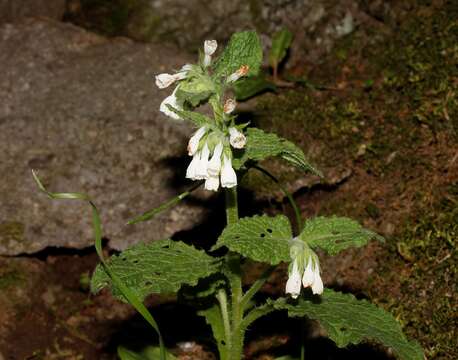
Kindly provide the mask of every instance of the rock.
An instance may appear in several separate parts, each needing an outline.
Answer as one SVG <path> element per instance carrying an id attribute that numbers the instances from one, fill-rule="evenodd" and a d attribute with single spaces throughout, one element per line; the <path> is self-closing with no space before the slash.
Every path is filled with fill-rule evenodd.
<path id="1" fill-rule="evenodd" d="M 57 20 L 61 20 L 64 14 L 66 7 L 66 0 L 0 0 L 0 24 L 7 22 L 15 22 L 25 17 L 45 17 Z"/>
<path id="2" fill-rule="evenodd" d="M 87 204 L 79 201 L 50 200 L 38 190 L 31 176 L 31 169 L 35 169 L 50 191 L 88 193 L 100 209 L 106 237 L 113 248 L 122 249 L 132 243 L 168 237 L 178 230 L 186 230 L 202 218 L 204 211 L 201 205 L 182 203 L 171 211 L 160 214 L 155 220 L 137 225 L 125 226 L 128 219 L 160 204 L 182 191 L 188 186 L 183 175 L 187 161 L 185 153 L 187 139 L 192 131 L 188 125 L 167 118 L 158 111 L 160 103 L 172 90 L 158 90 L 154 85 L 153 74 L 178 68 L 189 59 L 172 47 L 134 43 L 126 38 L 109 40 L 68 24 L 33 19 L 29 19 L 19 24 L 8 24 L 0 28 L 0 66 L 2 70 L 0 81 L 0 171 L 2 175 L 0 186 L 0 254 L 12 255 L 37 252 L 49 246 L 79 248 L 90 246 L 93 242 L 90 210 Z"/>
<path id="3" fill-rule="evenodd" d="M 122 34 L 141 41 L 168 41 L 193 51 L 200 47 L 205 39 L 216 39 L 223 42 L 227 41 L 233 32 L 249 29 L 256 29 L 261 36 L 267 49 L 270 45 L 270 39 L 275 32 L 283 28 L 287 28 L 294 33 L 295 37 L 290 53 L 290 64 L 321 61 L 323 55 L 331 50 L 336 42 L 344 36 L 350 33 L 361 23 L 368 23 L 373 27 L 377 27 L 378 22 L 374 20 L 380 12 L 386 13 L 391 5 L 386 1 L 382 1 L 384 6 L 370 8 L 370 14 L 360 1 L 320 0 L 254 0 L 250 1 L 238 0 L 229 1 L 219 0 L 203 3 L 199 0 L 120 0 L 115 3 L 108 1 L 101 1 L 94 3 L 70 0 L 80 5 L 70 6 L 69 18 L 77 23 L 110 34 Z"/>

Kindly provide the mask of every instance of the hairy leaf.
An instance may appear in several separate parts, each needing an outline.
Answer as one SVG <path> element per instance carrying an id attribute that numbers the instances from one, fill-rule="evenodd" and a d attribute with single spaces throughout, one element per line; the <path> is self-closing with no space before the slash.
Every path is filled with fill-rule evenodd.
<path id="1" fill-rule="evenodd" d="M 203 114 L 193 111 L 181 110 L 171 107 L 173 106 L 168 105 L 168 108 L 182 118 L 190 121 L 197 127 L 207 126 L 213 122 L 209 117 Z"/>
<path id="2" fill-rule="evenodd" d="M 262 92 L 269 90 L 275 91 L 277 86 L 268 80 L 262 75 L 251 77 L 251 78 L 242 79 L 234 84 L 234 88 L 236 99 L 240 101 L 246 100 L 251 97 L 256 95 Z"/>
<path id="3" fill-rule="evenodd" d="M 243 65 L 248 65 L 249 69 L 248 76 L 256 75 L 259 71 L 262 61 L 263 54 L 261 44 L 258 36 L 255 31 L 245 31 L 233 34 L 228 44 L 221 55 L 214 64 L 214 72 L 215 76 L 227 76 L 235 72 Z"/>
<path id="4" fill-rule="evenodd" d="M 289 251 L 289 242 L 292 238 L 292 234 L 290 222 L 285 216 L 281 215 L 275 217 L 271 217 L 263 215 L 244 218 L 235 223 L 228 225 L 220 236 L 214 249 L 224 246 L 228 247 L 230 250 L 257 261 L 269 263 L 275 265 L 281 262 L 290 260 Z"/>
<path id="5" fill-rule="evenodd" d="M 291 44 L 293 38 L 293 34 L 287 29 L 282 29 L 274 34 L 272 40 L 272 44 L 271 49 L 269 55 L 269 62 L 272 67 L 276 67 L 284 58 L 286 55 L 287 51 Z"/>
<path id="6" fill-rule="evenodd" d="M 305 222 L 303 230 L 298 237 L 307 243 L 312 248 L 318 247 L 324 250 L 332 256 L 349 247 L 360 247 L 367 244 L 371 239 L 384 240 L 381 236 L 369 230 L 364 228 L 357 222 L 351 219 L 343 217 L 316 217 Z"/>
<path id="7" fill-rule="evenodd" d="M 108 264 L 110 270 L 118 276 L 128 288 L 141 299 L 152 293 L 176 293 L 183 284 L 195 285 L 200 278 L 206 277 L 218 271 L 220 266 L 220 262 L 206 253 L 184 243 L 170 240 L 161 240 L 145 244 L 137 244 L 127 249 L 117 256 L 113 256 Z M 112 283 L 104 267 L 99 265 L 94 272 L 91 282 L 91 290 L 96 293 L 106 286 L 110 287 L 113 295 L 123 300 L 124 299 L 118 288 Z"/>
<path id="8" fill-rule="evenodd" d="M 270 302 L 278 309 L 286 309 L 290 317 L 306 317 L 317 320 L 326 331 L 329 337 L 340 347 L 345 347 L 350 344 L 357 344 L 364 340 L 373 340 L 391 348 L 401 360 L 424 360 L 422 349 L 416 342 L 407 340 L 399 324 L 391 314 L 365 300 L 357 300 L 353 295 L 336 292 L 330 289 L 325 289 L 321 297 L 314 297 L 310 299 L 301 298 L 295 303 L 288 303 L 285 298 Z"/>
<path id="9" fill-rule="evenodd" d="M 257 128 L 249 128 L 247 131 L 247 143 L 245 151 L 235 155 L 233 162 L 233 166 L 237 169 L 241 168 L 248 160 L 258 161 L 269 157 L 278 156 L 304 171 L 309 171 L 319 176 L 322 176 L 321 172 L 312 166 L 306 159 L 302 150 L 291 142 L 279 137 L 275 134 L 271 133 L 267 133 Z"/>
<path id="10" fill-rule="evenodd" d="M 215 91 L 213 83 L 209 77 L 205 76 L 199 76 L 181 82 L 176 93 L 176 96 L 179 101 L 190 103 L 193 107 L 195 107 L 205 100 L 209 98 Z"/>

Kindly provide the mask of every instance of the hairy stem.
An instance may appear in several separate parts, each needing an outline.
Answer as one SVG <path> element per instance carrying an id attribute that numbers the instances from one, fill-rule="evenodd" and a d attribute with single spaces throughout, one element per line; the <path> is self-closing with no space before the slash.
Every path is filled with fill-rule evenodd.
<path id="1" fill-rule="evenodd" d="M 241 305 L 242 311 L 245 311 L 250 301 L 253 297 L 261 288 L 275 269 L 275 267 L 271 266 L 263 273 L 259 279 L 255 281 L 248 291 L 246 291 L 241 301 Z"/>

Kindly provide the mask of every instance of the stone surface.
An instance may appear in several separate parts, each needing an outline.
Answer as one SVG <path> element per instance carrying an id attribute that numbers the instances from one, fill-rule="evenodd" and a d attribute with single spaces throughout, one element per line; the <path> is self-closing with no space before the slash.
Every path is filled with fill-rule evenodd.
<path id="1" fill-rule="evenodd" d="M 201 46 L 204 39 L 216 39 L 223 42 L 227 41 L 233 32 L 249 29 L 256 29 L 261 36 L 266 48 L 270 48 L 270 39 L 275 32 L 283 28 L 287 28 L 294 33 L 295 39 L 291 47 L 289 64 L 320 61 L 323 55 L 329 51 L 339 39 L 352 32 L 359 24 L 368 23 L 377 30 L 381 25 L 377 18 L 382 17 L 384 21 L 391 6 L 389 1 L 379 1 L 369 6 L 355 0 L 253 0 L 249 1 L 239 0 L 228 1 L 216 0 L 205 3 L 199 0 L 119 0 L 115 3 L 105 0 L 94 3 L 81 2 L 81 0 L 70 0 L 69 19 L 90 28 L 111 34 L 122 34 L 141 41 L 168 41 L 188 49 L 194 50 Z"/>
<path id="2" fill-rule="evenodd" d="M 66 0 L 0 0 L 0 24 L 7 22 L 15 22 L 25 17 L 46 17 L 58 20 L 62 19 L 66 8 Z"/>
<path id="3" fill-rule="evenodd" d="M 194 202 L 184 203 L 146 223 L 129 226 L 124 225 L 128 219 L 162 203 L 187 187 L 183 174 L 187 160 L 184 152 L 191 130 L 186 124 L 168 119 L 158 111 L 160 101 L 170 93 L 169 89 L 159 91 L 154 84 L 153 77 L 155 73 L 178 68 L 189 59 L 174 48 L 154 45 L 138 44 L 126 39 L 108 40 L 71 25 L 49 21 L 30 19 L 15 25 L 8 24 L 0 28 L 0 66 L 2 70 L 0 81 L 0 171 L 0 254 L 11 255 L 36 252 L 48 246 L 82 248 L 93 244 L 90 209 L 86 203 L 64 200 L 51 200 L 39 192 L 31 177 L 31 169 L 35 169 L 50 191 L 87 192 L 100 209 L 106 237 L 113 248 L 122 249 L 134 242 L 167 237 L 196 223 L 203 214 L 203 209 Z"/>

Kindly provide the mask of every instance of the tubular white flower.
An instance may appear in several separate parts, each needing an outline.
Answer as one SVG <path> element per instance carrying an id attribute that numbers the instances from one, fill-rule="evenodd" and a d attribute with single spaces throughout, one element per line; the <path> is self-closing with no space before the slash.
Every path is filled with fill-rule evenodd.
<path id="1" fill-rule="evenodd" d="M 224 155 L 223 166 L 222 165 L 221 176 L 221 185 L 222 187 L 231 188 L 237 185 L 237 177 L 235 172 L 233 168 L 232 167 L 231 159 Z"/>
<path id="2" fill-rule="evenodd" d="M 190 139 L 188 143 L 188 147 L 187 148 L 189 157 L 190 156 L 192 156 L 197 152 L 201 138 L 205 135 L 206 131 L 206 127 L 204 126 L 203 126 L 196 131 Z"/>
<path id="3" fill-rule="evenodd" d="M 161 73 L 163 74 L 156 75 L 155 80 L 156 86 L 161 89 L 167 88 L 168 87 L 176 81 L 177 79 L 176 75 L 172 75 L 167 73 Z"/>
<path id="4" fill-rule="evenodd" d="M 233 112 L 235 109 L 236 105 L 236 101 L 233 99 L 227 99 L 224 105 L 223 110 L 225 114 L 229 114 Z"/>
<path id="5" fill-rule="evenodd" d="M 196 172 L 198 164 L 200 161 L 201 153 L 199 152 L 197 152 L 193 157 L 187 169 L 186 174 L 186 178 L 192 179 L 193 180 L 197 180 L 196 176 Z"/>
<path id="6" fill-rule="evenodd" d="M 289 273 L 289 277 L 287 281 L 286 286 L 285 292 L 292 295 L 290 296 L 295 299 L 300 295 L 301 287 L 301 273 L 299 267 L 298 261 L 296 258 L 293 262 L 292 268 L 290 272 Z"/>
<path id="7" fill-rule="evenodd" d="M 313 294 L 317 294 L 321 295 L 323 292 L 324 288 L 322 280 L 320 274 L 319 266 L 316 266 L 315 269 L 315 274 L 314 272 L 315 277 L 314 281 L 311 288 L 312 288 L 312 290 Z"/>
<path id="8" fill-rule="evenodd" d="M 237 149 L 241 149 L 245 147 L 246 143 L 246 137 L 238 130 L 234 127 L 230 127 L 229 130 L 230 139 L 230 143 L 233 147 Z"/>
<path id="9" fill-rule="evenodd" d="M 313 266 L 311 257 L 310 257 L 307 262 L 302 279 L 302 283 L 304 288 L 306 288 L 310 286 L 314 283 L 315 279 L 315 274 L 313 270 Z"/>
<path id="10" fill-rule="evenodd" d="M 243 65 L 236 71 L 229 76 L 228 77 L 226 81 L 229 83 L 231 83 L 237 81 L 239 78 L 244 76 L 247 75 L 247 74 L 249 70 L 249 66 L 247 65 Z"/>
<path id="11" fill-rule="evenodd" d="M 217 48 L 217 41 L 215 40 L 205 40 L 204 45 L 204 53 L 205 53 L 203 65 L 205 66 L 203 67 L 207 67 L 210 65 L 211 61 L 211 56 L 213 55 Z"/>
<path id="12" fill-rule="evenodd" d="M 220 141 L 215 147 L 213 154 L 208 164 L 208 168 L 207 171 L 210 177 L 214 176 L 212 177 L 218 176 L 221 170 L 221 157 L 223 149 L 223 145 Z"/>
<path id="13" fill-rule="evenodd" d="M 209 176 L 208 179 L 206 179 L 204 187 L 207 190 L 213 191 L 217 191 L 219 187 L 219 177 L 217 176 Z"/>
<path id="14" fill-rule="evenodd" d="M 208 179 L 208 171 L 207 173 L 208 165 L 208 160 L 210 153 L 207 143 L 205 143 L 203 149 L 202 149 L 200 158 L 198 164 L 197 162 L 195 177 L 197 179 Z"/>
<path id="15" fill-rule="evenodd" d="M 167 105 L 169 105 L 178 110 L 182 110 L 182 104 L 179 103 L 177 98 L 176 98 L 175 94 L 178 89 L 179 86 L 177 86 L 171 95 L 165 98 L 160 105 L 160 109 L 158 109 L 166 115 L 172 118 L 177 120 L 181 120 L 181 118 L 174 112 L 169 109 Z"/>

